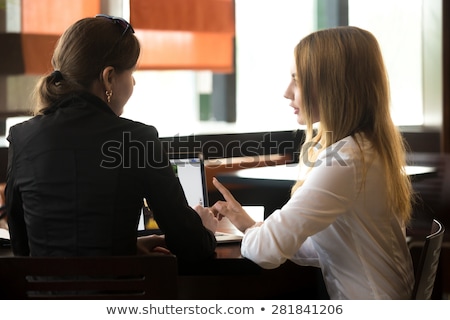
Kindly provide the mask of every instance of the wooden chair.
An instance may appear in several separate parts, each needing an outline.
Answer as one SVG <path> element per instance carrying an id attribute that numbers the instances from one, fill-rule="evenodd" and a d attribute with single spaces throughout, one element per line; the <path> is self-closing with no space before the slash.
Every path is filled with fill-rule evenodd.
<path id="1" fill-rule="evenodd" d="M 177 264 L 176 257 L 172 255 L 151 255 L 112 257 L 6 257 L 0 258 L 0 299 L 105 299 L 109 300 L 116 299 L 177 299 Z"/>
<path id="2" fill-rule="evenodd" d="M 422 246 L 420 257 L 415 268 L 415 282 L 412 295 L 412 299 L 417 300 L 430 300 L 433 290 L 440 257 L 441 248 L 445 230 L 444 226 L 437 220 L 433 219 L 430 235 L 426 235 L 425 242 L 415 241 L 411 242 L 409 245 L 410 250 L 418 246 Z"/>

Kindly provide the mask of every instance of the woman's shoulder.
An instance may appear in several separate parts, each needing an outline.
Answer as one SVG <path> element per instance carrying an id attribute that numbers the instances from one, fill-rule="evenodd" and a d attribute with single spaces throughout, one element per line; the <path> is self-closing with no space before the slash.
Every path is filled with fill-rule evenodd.
<path id="1" fill-rule="evenodd" d="M 355 134 L 357 135 L 348 136 L 334 143 L 324 150 L 320 157 L 323 158 L 328 158 L 332 157 L 345 160 L 346 161 L 361 160 L 368 156 L 374 156 L 371 142 L 362 134 Z"/>
<path id="2" fill-rule="evenodd" d="M 30 117 L 30 118 L 12 125 L 7 133 L 7 140 L 11 140 L 13 136 L 16 139 L 23 138 L 30 135 L 34 135 L 35 133 L 34 131 L 37 126 L 39 126 L 39 122 L 42 117 L 42 115 L 35 115 L 37 116 Z"/>
<path id="3" fill-rule="evenodd" d="M 120 117 L 119 120 L 121 122 L 132 130 L 133 134 L 137 134 L 138 135 L 142 134 L 154 136 L 156 138 L 160 137 L 158 131 L 155 126 L 147 124 L 137 121 L 125 118 Z"/>
<path id="4" fill-rule="evenodd" d="M 361 170 L 371 164 L 378 159 L 373 148 L 372 147 L 370 141 L 360 135 L 348 136 L 338 141 L 321 151 L 313 165 L 316 170 L 312 171 L 329 172 L 329 170 L 340 171 L 344 174 L 347 175 L 351 173 L 361 172 Z"/>

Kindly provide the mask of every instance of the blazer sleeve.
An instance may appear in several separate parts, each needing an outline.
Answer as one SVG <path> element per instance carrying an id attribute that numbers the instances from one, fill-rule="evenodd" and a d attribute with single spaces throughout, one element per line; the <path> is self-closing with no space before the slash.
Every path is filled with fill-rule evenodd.
<path id="1" fill-rule="evenodd" d="M 21 197 L 16 183 L 15 172 L 15 166 L 14 142 L 11 133 L 8 137 L 10 144 L 8 150 L 7 180 L 5 190 L 5 199 L 8 223 L 11 241 L 11 244 L 14 255 L 23 256 L 28 256 L 30 253 L 27 234 Z"/>
<path id="2" fill-rule="evenodd" d="M 159 139 L 156 129 L 150 126 L 146 134 L 147 138 L 152 137 L 150 143 L 146 143 L 147 149 L 147 166 L 144 175 L 144 190 L 146 190 L 145 197 L 160 229 L 164 232 L 167 245 L 171 252 L 175 254 L 180 259 L 186 261 L 190 260 L 197 261 L 200 259 L 211 258 L 215 253 L 216 241 L 213 233 L 204 227 L 200 218 L 193 208 L 189 206 L 179 180 L 175 175 L 163 145 Z"/>

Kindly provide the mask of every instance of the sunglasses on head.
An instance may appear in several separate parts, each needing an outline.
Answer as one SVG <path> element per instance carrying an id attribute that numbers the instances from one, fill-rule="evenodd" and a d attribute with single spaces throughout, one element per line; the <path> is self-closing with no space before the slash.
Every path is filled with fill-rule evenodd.
<path id="1" fill-rule="evenodd" d="M 104 14 L 98 14 L 94 17 L 97 18 L 105 18 L 110 20 L 116 24 L 123 28 L 123 32 L 121 36 L 122 38 L 129 29 L 132 33 L 136 33 L 131 25 L 131 24 L 124 19 L 120 17 L 117 17 Z"/>

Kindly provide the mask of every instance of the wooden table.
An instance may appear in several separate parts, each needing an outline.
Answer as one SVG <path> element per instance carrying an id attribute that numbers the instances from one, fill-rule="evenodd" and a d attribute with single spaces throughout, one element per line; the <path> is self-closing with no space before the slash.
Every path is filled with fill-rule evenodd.
<path id="1" fill-rule="evenodd" d="M 268 270 L 262 269 L 252 262 L 240 256 L 240 244 L 223 244 L 218 247 L 216 258 L 206 262 L 196 268 L 195 272 L 180 272 L 178 276 L 178 298 L 185 300 L 207 300 L 211 299 L 228 300 L 281 299 L 328 299 L 319 268 L 305 267 L 299 266 L 289 261 L 276 269 Z M 12 255 L 11 251 L 0 247 L 0 258 Z"/>
<path id="2" fill-rule="evenodd" d="M 221 244 L 217 246 L 215 259 L 206 262 L 202 265 L 196 265 L 180 271 L 179 278 L 179 299 L 329 299 L 324 286 L 320 269 L 316 268 L 299 266 L 289 261 L 275 269 L 263 269 L 251 261 L 241 256 L 240 243 L 233 243 L 229 244 Z M 236 233 L 240 232 L 224 217 L 219 224 L 218 230 L 223 232 Z M 255 219 L 262 218 L 263 213 L 258 209 L 252 212 L 251 208 L 245 208 L 252 214 Z"/>
<path id="3" fill-rule="evenodd" d="M 192 300 L 198 300 L 219 299 L 223 300 L 240 299 L 327 299 L 328 297 L 322 281 L 322 277 L 319 268 L 303 267 L 288 261 L 277 269 L 267 270 L 261 268 L 249 260 L 242 257 L 240 250 L 240 243 L 218 244 L 215 258 L 192 265 L 180 265 L 178 279 L 178 287 L 179 299 Z M 234 228 L 227 220 L 223 218 L 220 231 L 227 232 L 235 232 Z M 2 247 L 0 251 L 0 257 L 13 256 L 10 248 Z"/>

